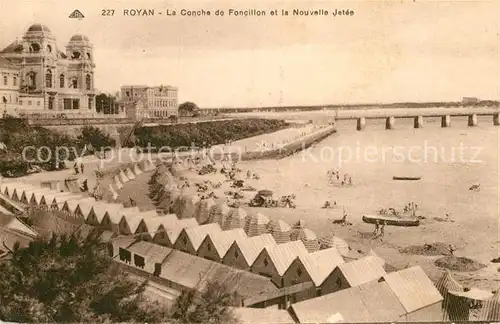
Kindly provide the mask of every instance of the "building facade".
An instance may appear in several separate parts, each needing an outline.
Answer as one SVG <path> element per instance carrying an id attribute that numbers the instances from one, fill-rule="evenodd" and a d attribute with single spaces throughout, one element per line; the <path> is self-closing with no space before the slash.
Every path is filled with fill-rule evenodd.
<path id="1" fill-rule="evenodd" d="M 3 63 L 1 69 L 3 79 L 0 95 L 6 99 L 9 107 L 8 112 L 16 114 L 63 114 L 67 116 L 87 116 L 95 113 L 95 99 L 94 74 L 95 66 L 93 54 L 93 46 L 87 37 L 79 34 L 72 36 L 66 46 L 64 52 L 58 49 L 55 37 L 47 26 L 40 24 L 33 24 L 28 29 L 23 37 L 13 42 L 0 52 L 0 57 Z M 11 66 L 6 68 L 7 60 Z"/>
<path id="2" fill-rule="evenodd" d="M 178 116 L 178 90 L 176 87 L 168 86 L 156 86 L 134 85 L 129 85 L 127 86 L 122 86 L 120 94 L 120 103 L 122 107 L 126 112 L 127 117 L 136 119 L 147 118 L 156 118 L 161 119 L 168 118 L 172 116 Z"/>

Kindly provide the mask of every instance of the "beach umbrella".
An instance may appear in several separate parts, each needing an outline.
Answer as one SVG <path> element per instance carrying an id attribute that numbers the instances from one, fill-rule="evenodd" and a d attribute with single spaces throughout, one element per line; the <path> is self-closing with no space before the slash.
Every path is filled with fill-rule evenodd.
<path id="1" fill-rule="evenodd" d="M 344 240 L 343 239 L 336 236 L 332 233 L 329 234 L 319 239 L 320 247 L 320 249 L 325 249 L 335 247 L 343 257 L 349 255 L 349 251 L 350 251 L 348 243 Z"/>
<path id="2" fill-rule="evenodd" d="M 272 235 L 278 245 L 279 244 L 286 243 L 290 241 L 290 237 L 292 228 L 289 224 L 284 221 L 280 219 L 281 220 L 274 220 L 270 221 L 268 228 L 268 232 Z"/>
<path id="3" fill-rule="evenodd" d="M 115 185 L 119 191 L 120 190 L 123 189 L 123 186 L 120 180 L 118 175 L 115 175 L 114 177 L 114 181 Z"/>
<path id="4" fill-rule="evenodd" d="M 143 173 L 144 172 L 140 169 L 138 164 L 134 164 L 133 171 L 135 174 L 137 176 Z"/>
<path id="5" fill-rule="evenodd" d="M 210 220 L 210 210 L 217 205 L 214 199 L 210 198 L 205 198 L 207 199 L 202 199 L 198 204 L 197 213 L 196 211 L 196 216 L 195 216 L 199 224 L 204 224 Z"/>
<path id="6" fill-rule="evenodd" d="M 303 229 L 298 230 L 298 240 L 301 240 L 308 251 L 309 252 L 311 253 L 319 250 L 319 243 L 316 235 L 312 230 L 305 228 Z"/>
<path id="7" fill-rule="evenodd" d="M 125 171 L 125 175 L 131 180 L 135 179 L 135 176 L 133 172 L 130 168 L 127 168 Z"/>
<path id="8" fill-rule="evenodd" d="M 120 181 L 124 184 L 128 182 L 129 180 L 129 179 L 125 174 L 123 170 L 120 170 L 119 174 L 118 174 Z"/>
<path id="9" fill-rule="evenodd" d="M 247 216 L 247 225 L 245 229 L 245 231 L 249 237 L 257 236 L 259 235 L 266 234 L 267 232 L 268 226 L 270 221 L 268 217 L 260 213 L 256 213 L 249 216 Z"/>
<path id="10" fill-rule="evenodd" d="M 247 213 L 243 208 L 233 208 L 229 213 L 227 219 L 224 221 L 223 226 L 221 226 L 223 230 L 228 230 L 240 228 L 243 229 L 245 228 L 245 222 L 248 214 Z"/>

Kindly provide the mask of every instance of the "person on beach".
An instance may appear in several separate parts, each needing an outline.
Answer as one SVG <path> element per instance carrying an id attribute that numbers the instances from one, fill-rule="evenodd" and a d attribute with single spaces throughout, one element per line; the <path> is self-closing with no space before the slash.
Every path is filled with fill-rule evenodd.
<path id="1" fill-rule="evenodd" d="M 453 256 L 455 251 L 457 250 L 450 244 L 448 247 L 450 255 Z"/>
<path id="2" fill-rule="evenodd" d="M 374 238 L 378 236 L 377 235 L 379 234 L 380 227 L 379 220 L 376 220 L 375 227 L 373 234 L 372 234 Z"/>
<path id="3" fill-rule="evenodd" d="M 77 164 L 76 161 L 73 167 L 75 171 L 75 174 L 79 174 L 79 169 Z"/>
<path id="4" fill-rule="evenodd" d="M 353 178 L 349 177 L 349 185 L 352 185 L 352 179 Z"/>
<path id="5" fill-rule="evenodd" d="M 446 222 L 449 222 L 451 217 L 449 213 L 446 213 Z"/>
<path id="6" fill-rule="evenodd" d="M 379 237 L 384 237 L 385 231 L 385 221 L 383 221 L 381 226 L 380 228 L 380 232 Z"/>
<path id="7" fill-rule="evenodd" d="M 343 226 L 347 224 L 347 216 L 348 216 L 346 212 L 345 211 L 344 209 L 343 216 L 341 222 L 342 222 L 342 226 Z"/>
<path id="8" fill-rule="evenodd" d="M 84 165 L 82 162 L 80 165 L 81 172 L 83 175 L 84 171 Z"/>

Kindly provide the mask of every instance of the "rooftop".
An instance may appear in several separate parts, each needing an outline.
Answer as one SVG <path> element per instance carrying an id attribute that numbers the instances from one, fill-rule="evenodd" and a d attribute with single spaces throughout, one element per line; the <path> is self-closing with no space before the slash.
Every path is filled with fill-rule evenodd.
<path id="1" fill-rule="evenodd" d="M 357 260 L 341 264 L 337 267 L 340 270 L 351 287 L 354 287 L 371 281 L 378 280 L 383 277 L 386 273 L 384 269 L 379 265 L 379 260 L 372 256 L 367 256 Z"/>

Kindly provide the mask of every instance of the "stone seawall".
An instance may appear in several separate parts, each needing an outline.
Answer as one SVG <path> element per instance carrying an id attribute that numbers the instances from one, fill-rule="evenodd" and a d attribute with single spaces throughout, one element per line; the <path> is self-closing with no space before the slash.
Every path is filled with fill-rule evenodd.
<path id="1" fill-rule="evenodd" d="M 291 142 L 287 143 L 283 145 L 279 148 L 260 152 L 255 151 L 251 152 L 246 152 L 241 156 L 241 160 L 273 159 L 274 158 L 278 159 L 286 157 L 294 154 L 300 151 L 308 148 L 314 144 L 321 141 L 331 135 L 337 132 L 335 126 L 328 126 L 328 127 L 312 134 L 303 137 Z"/>
<path id="2" fill-rule="evenodd" d="M 119 143 L 122 143 L 127 135 L 129 134 L 133 127 L 133 124 L 93 124 L 92 127 L 100 128 L 104 133 L 108 134 Z M 52 125 L 50 126 L 43 126 L 43 127 L 59 133 L 71 136 L 76 137 L 82 133 L 82 129 L 87 125 Z"/>

